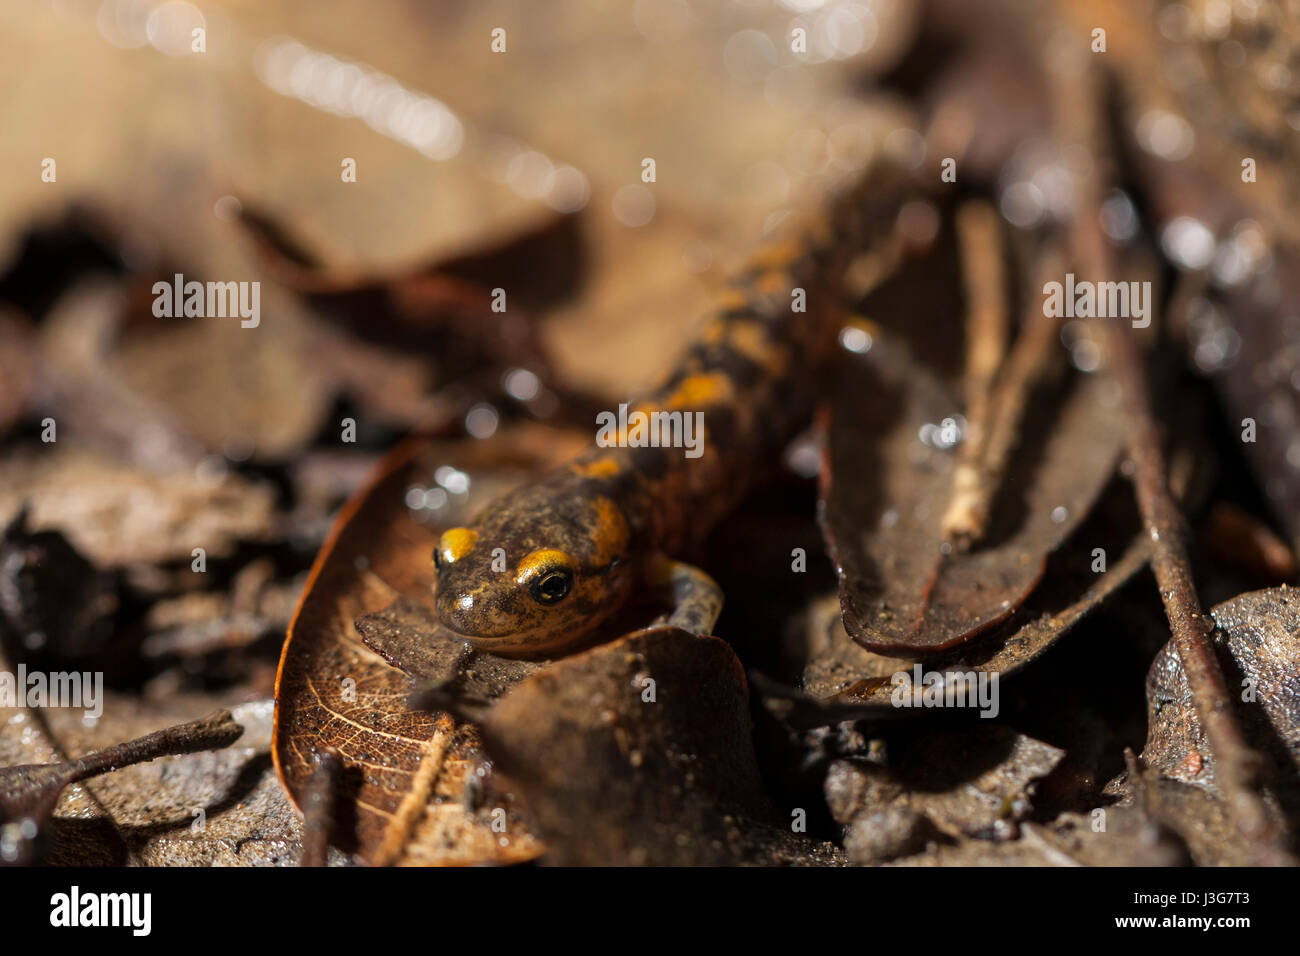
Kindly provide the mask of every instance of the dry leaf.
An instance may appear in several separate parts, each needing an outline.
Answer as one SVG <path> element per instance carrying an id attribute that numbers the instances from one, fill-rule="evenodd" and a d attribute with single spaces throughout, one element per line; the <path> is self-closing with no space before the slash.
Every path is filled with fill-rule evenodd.
<path id="1" fill-rule="evenodd" d="M 411 680 L 365 645 L 355 624 L 358 618 L 383 611 L 401 597 L 430 610 L 433 597 L 432 551 L 441 528 L 466 521 L 483 502 L 542 467 L 557 464 L 585 438 L 536 426 L 498 434 L 492 442 L 430 443 L 415 438 L 394 451 L 377 469 L 377 477 L 345 508 L 319 557 L 285 644 L 277 690 L 275 757 L 284 785 L 296 800 L 314 768 L 312 753 L 327 746 L 339 751 L 344 763 L 343 779 L 351 812 L 340 821 L 334 842 L 366 862 L 449 863 L 517 862 L 538 856 L 542 846 L 522 821 L 520 803 L 483 753 L 477 729 L 449 717 L 407 709 Z M 508 836 L 492 829 L 495 811 L 509 820 Z"/>

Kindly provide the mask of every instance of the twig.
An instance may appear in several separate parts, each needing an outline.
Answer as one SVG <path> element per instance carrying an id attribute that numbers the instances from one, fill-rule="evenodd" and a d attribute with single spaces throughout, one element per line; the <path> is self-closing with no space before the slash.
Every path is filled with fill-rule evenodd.
<path id="1" fill-rule="evenodd" d="M 967 359 L 965 379 L 967 427 L 960 461 L 954 472 L 952 497 L 942 523 L 942 535 L 961 551 L 984 534 L 989 519 L 988 506 L 989 495 L 982 465 L 988 438 L 992 429 L 993 383 L 1006 353 L 1009 325 L 1009 311 L 1006 298 L 1002 243 L 997 214 L 988 203 L 971 201 L 957 211 L 956 223 L 967 308 Z"/>
<path id="2" fill-rule="evenodd" d="M 1056 337 L 1059 319 L 1046 315 L 1035 292 L 1046 282 L 1063 272 L 1063 258 L 1059 249 L 1050 247 L 1041 253 L 1034 272 L 1036 283 L 1031 288 L 1021 331 L 1004 363 L 987 405 L 988 422 L 980 441 L 966 445 L 966 454 L 955 473 L 953 497 L 944 518 L 943 534 L 959 552 L 970 548 L 986 534 L 992 510 L 992 501 L 999 488 L 1011 454 L 1019 441 L 1021 423 L 1033 389 L 1050 374 L 1054 366 Z"/>
<path id="3" fill-rule="evenodd" d="M 1063 273 L 1064 256 L 1059 248 L 1049 247 L 1041 253 L 1034 272 L 1036 280 L 1029 297 L 1031 301 L 1025 313 L 1022 330 L 1007 360 L 993 399 L 993 424 L 982 465 L 991 491 L 995 490 L 1007 461 L 1019 438 L 1019 428 L 1033 389 L 1055 370 L 1059 353 L 1056 347 L 1060 319 L 1046 313 L 1037 294 L 1047 282 Z"/>
<path id="4" fill-rule="evenodd" d="M 436 785 L 445 766 L 447 754 L 456 726 L 455 719 L 447 712 L 438 715 L 433 731 L 423 745 L 419 764 L 410 789 L 402 800 L 385 830 L 383 839 L 375 854 L 375 864 L 381 866 L 392 866 L 399 862 L 419 822 L 426 813 Z"/>
<path id="5" fill-rule="evenodd" d="M 234 720 L 229 710 L 222 710 L 202 719 L 157 731 L 139 738 L 89 753 L 75 760 L 57 764 L 13 766 L 0 769 L 0 820 L 30 817 L 41 823 L 52 813 L 62 791 L 67 785 L 132 765 L 147 762 L 163 756 L 179 755 L 227 747 L 242 735 L 243 727 Z"/>
<path id="6" fill-rule="evenodd" d="M 300 867 L 323 867 L 327 865 L 329 844 L 336 816 L 344 767 L 341 755 L 331 748 L 316 752 L 314 770 L 308 779 L 302 802 L 303 819 L 302 842 Z"/>
<path id="7" fill-rule="evenodd" d="M 1109 336 L 1112 366 L 1122 392 L 1128 451 L 1136 466 L 1135 487 L 1139 507 L 1152 542 L 1152 566 L 1185 675 L 1204 732 L 1215 757 L 1216 777 L 1240 832 L 1254 845 L 1262 863 L 1275 865 L 1295 863 L 1281 847 L 1257 788 L 1262 761 L 1247 743 L 1235 719 L 1225 680 L 1213 647 L 1211 619 L 1204 612 L 1191 576 L 1184 521 L 1168 490 L 1164 455 L 1148 401 L 1145 375 L 1132 338 L 1122 323 L 1113 323 Z"/>
<path id="8" fill-rule="evenodd" d="M 1191 575 L 1184 521 L 1170 493 L 1162 444 L 1151 409 L 1145 371 L 1128 323 L 1110 320 L 1107 337 L 1113 374 L 1120 386 L 1128 452 L 1135 465 L 1135 491 L 1142 518 L 1152 542 L 1152 566 L 1191 696 L 1215 762 L 1215 776 L 1227 804 L 1229 813 L 1256 863 L 1266 865 L 1294 865 L 1296 861 L 1284 847 L 1258 789 L 1261 758 L 1247 743 L 1236 718 L 1212 640 L 1213 626 L 1200 601 Z M 1071 247 L 1080 271 L 1094 281 L 1111 281 L 1115 274 L 1112 252 L 1099 224 L 1102 173 L 1097 169 L 1105 157 L 1105 134 L 1096 109 L 1102 98 L 1097 75 L 1085 69 L 1080 77 L 1056 76 L 1057 114 L 1073 124 L 1074 142 L 1091 144 L 1092 161 L 1086 173 L 1076 177 L 1077 206 L 1071 228 Z"/>

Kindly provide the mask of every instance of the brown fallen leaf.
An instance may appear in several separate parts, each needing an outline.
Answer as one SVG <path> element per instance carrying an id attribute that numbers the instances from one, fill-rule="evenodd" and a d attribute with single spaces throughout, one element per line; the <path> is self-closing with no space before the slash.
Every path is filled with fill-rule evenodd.
<path id="1" fill-rule="evenodd" d="M 367 863 L 460 864 L 527 861 L 541 853 L 541 844 L 523 822 L 522 806 L 510 783 L 493 770 L 474 726 L 440 715 L 407 709 L 412 679 L 367 647 L 354 622 L 405 600 L 428 611 L 433 607 L 431 554 L 441 528 L 466 521 L 481 504 L 538 469 L 557 464 L 582 447 L 588 436 L 537 426 L 524 426 L 497 434 L 492 441 L 434 442 L 415 438 L 396 449 L 377 467 L 375 477 L 345 508 L 319 555 L 284 646 L 278 682 L 274 753 L 278 772 L 291 799 L 298 801 L 315 767 L 314 752 L 329 746 L 344 760 L 342 807 L 332 843 Z M 401 618 L 390 613 L 362 625 L 373 633 Z M 509 822 L 508 836 L 493 828 L 503 820 Z"/>
<path id="2" fill-rule="evenodd" d="M 767 707 L 792 726 L 809 727 L 870 716 L 889 718 L 901 716 L 893 702 L 895 674 L 910 673 L 918 663 L 925 670 L 997 675 L 1000 681 L 1018 673 L 1114 596 L 1147 565 L 1149 550 L 1145 537 L 1135 535 L 1126 541 L 1124 528 L 1132 526 L 1133 516 L 1122 511 L 1126 492 L 1118 485 L 1104 497 L 1106 506 L 1077 532 L 1076 540 L 1089 546 L 1083 557 L 1066 547 L 1051 557 L 1042 583 L 1007 621 L 978 638 L 941 652 L 883 653 L 866 649 L 852 639 L 845 628 L 838 598 L 827 597 L 810 605 L 803 653 L 805 661 L 798 689 L 764 684 Z M 1092 548 L 1100 546 L 1111 558 L 1104 572 L 1093 571 Z"/>
<path id="3" fill-rule="evenodd" d="M 887 759 L 840 760 L 829 766 L 825 786 L 828 804 L 835 819 L 847 827 L 845 843 L 850 859 L 857 863 L 877 862 L 908 855 L 939 835 L 1007 840 L 1017 836 L 1017 824 L 1032 812 L 1033 781 L 1048 775 L 1065 756 L 1062 750 L 1000 725 L 890 739 Z"/>
<path id="4" fill-rule="evenodd" d="M 1300 770 L 1300 693 L 1294 677 L 1300 669 L 1300 599 L 1296 590 L 1284 587 L 1251 592 L 1215 606 L 1211 612 L 1217 628 L 1216 642 L 1230 688 L 1235 688 L 1244 729 L 1272 765 L 1271 786 L 1288 807 L 1296 807 L 1297 775 Z M 1214 753 L 1208 747 L 1189 696 L 1179 657 L 1168 644 L 1152 665 L 1147 681 L 1149 732 L 1141 760 L 1152 770 L 1171 779 L 1200 786 L 1217 796 Z"/>
<path id="5" fill-rule="evenodd" d="M 30 503 L 32 529 L 58 528 L 95 566 L 110 568 L 176 561 L 191 564 L 194 548 L 203 548 L 208 559 L 232 553 L 238 541 L 266 540 L 274 531 L 274 492 L 269 484 L 231 473 L 187 472 L 151 473 L 134 468 L 112 457 L 75 446 L 59 444 L 10 454 L 0 461 L 0 516 L 14 516 L 25 501 Z"/>
<path id="6" fill-rule="evenodd" d="M 753 748 L 746 679 L 738 660 L 726 642 L 669 628 L 650 628 L 555 662 L 511 688 L 482 720 L 487 749 L 522 790 L 547 846 L 543 862 L 570 865 L 642 865 L 805 864 L 837 862 L 839 850 L 800 837 L 785 818 L 764 797 Z"/>
<path id="7" fill-rule="evenodd" d="M 42 408 L 58 420 L 60 428 L 99 448 L 157 471 L 193 468 L 206 454 L 222 453 L 234 460 L 276 461 L 302 449 L 319 430 L 330 399 L 324 375 L 309 363 L 303 342 L 283 324 L 269 319 L 284 312 L 274 295 L 258 296 L 266 323 L 242 329 L 240 317 L 154 317 L 154 280 L 172 281 L 180 267 L 151 266 L 120 277 L 83 281 L 58 298 L 41 324 L 37 339 Z M 268 406 L 278 410 L 274 417 L 260 414 Z"/>
<path id="8" fill-rule="evenodd" d="M 40 372 L 44 385 L 42 406 L 55 419 L 61 432 L 77 438 L 78 442 L 146 469 L 160 472 L 195 468 L 205 453 L 204 446 L 166 404 L 137 393 L 125 380 L 118 363 L 120 335 L 128 315 L 124 283 L 103 280 L 77 285 L 57 300 L 41 325 L 39 340 Z"/>
<path id="9" fill-rule="evenodd" d="M 829 640 L 818 644 L 820 654 L 809 662 L 804 688 L 821 702 L 821 721 L 871 715 L 878 708 L 893 707 L 891 677 L 898 673 L 910 673 L 918 663 L 926 669 L 995 674 L 1002 678 L 1012 675 L 1049 648 L 1143 569 L 1147 562 L 1147 550 L 1139 540 L 1124 553 L 1117 564 L 1073 603 L 1055 611 L 1043 610 L 1037 602 L 1026 602 L 1016 620 L 1024 620 L 1023 626 L 1002 628 L 986 641 L 936 657 L 922 656 L 892 657 L 869 652 L 850 640 L 843 628 L 832 621 L 823 631 Z"/>
<path id="10" fill-rule="evenodd" d="M 475 248 L 422 265 L 371 273 L 322 266 L 265 213 L 243 206 L 240 219 L 254 240 L 262 263 L 268 273 L 299 296 L 317 314 L 338 325 L 344 333 L 336 349 L 324 352 L 327 364 L 365 404 L 388 416 L 420 424 L 431 414 L 415 393 L 400 404 L 393 399 L 403 380 L 397 372 L 412 380 L 410 391 L 463 380 L 482 369 L 520 369 L 553 384 L 555 377 L 539 335 L 536 315 L 576 295 L 583 273 L 583 239 L 579 216 L 549 216 L 504 238 L 480 239 Z M 542 388 L 526 400 L 532 408 L 552 408 L 557 401 L 550 389 Z M 363 359 L 371 352 L 382 367 L 369 376 Z"/>
<path id="11" fill-rule="evenodd" d="M 1115 393 L 1106 377 L 1080 375 L 1053 401 L 1037 400 L 1020 449 L 1012 462 L 984 544 L 966 554 L 946 553 L 941 521 L 956 462 L 952 450 L 959 406 L 937 379 L 895 342 L 875 343 L 848 386 L 841 390 L 831 413 L 828 467 L 823 468 L 823 531 L 840 575 L 840 593 L 846 627 L 855 640 L 871 649 L 933 652 L 964 642 L 1008 618 L 1038 584 L 1049 556 L 1081 523 L 1112 472 L 1123 440 L 1113 421 Z"/>
<path id="12" fill-rule="evenodd" d="M 257 328 L 242 328 L 239 319 L 171 319 L 129 326 L 115 347 L 115 362 L 121 381 L 143 400 L 170 413 L 207 448 L 235 460 L 271 463 L 295 458 L 325 426 L 332 399 L 327 379 L 313 363 L 311 354 L 312 330 L 299 316 L 289 317 L 294 305 L 277 298 L 278 290 L 266 283 L 262 287 L 262 317 Z"/>
<path id="13" fill-rule="evenodd" d="M 302 296 L 324 314 L 339 320 L 363 338 L 394 336 L 414 337 L 458 319 L 458 313 L 466 310 L 478 318 L 492 322 L 491 289 L 502 285 L 524 310 L 539 311 L 573 295 L 582 277 L 583 258 L 581 217 L 574 215 L 548 216 L 505 237 L 479 237 L 473 247 L 422 265 L 395 268 L 378 275 L 324 266 L 267 213 L 242 204 L 239 219 L 254 240 L 261 259 L 274 278 Z"/>

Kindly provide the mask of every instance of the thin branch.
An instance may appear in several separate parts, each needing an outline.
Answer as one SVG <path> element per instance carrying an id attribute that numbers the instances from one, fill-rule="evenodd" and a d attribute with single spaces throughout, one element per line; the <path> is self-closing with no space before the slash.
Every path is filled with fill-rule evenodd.
<path id="1" fill-rule="evenodd" d="M 341 755 L 331 748 L 315 753 L 315 767 L 307 782 L 302 803 L 303 821 L 300 867 L 323 867 L 327 865 L 329 843 L 335 822 L 344 768 Z"/>
<path id="2" fill-rule="evenodd" d="M 1111 325 L 1109 340 L 1113 370 L 1121 386 L 1128 451 L 1136 467 L 1135 489 L 1142 517 L 1152 541 L 1152 565 L 1175 644 L 1202 727 L 1215 758 L 1215 776 L 1240 832 L 1251 844 L 1263 864 L 1295 864 L 1280 844 L 1258 789 L 1261 759 L 1249 746 L 1236 721 L 1228 689 L 1212 642 L 1213 624 L 1203 610 L 1190 571 L 1184 520 L 1168 489 L 1166 463 L 1149 402 L 1145 374 L 1134 341 L 1121 321 Z"/>
<path id="3" fill-rule="evenodd" d="M 1127 450 L 1135 466 L 1135 491 L 1144 524 L 1152 542 L 1152 565 L 1174 641 L 1202 728 L 1215 759 L 1215 778 L 1227 802 L 1227 809 L 1256 864 L 1295 865 L 1258 789 L 1262 761 L 1241 732 L 1212 640 L 1213 625 L 1202 606 L 1191 575 L 1184 520 L 1170 492 L 1167 467 L 1160 436 L 1150 404 L 1146 373 L 1128 322 L 1111 319 L 1107 326 L 1111 368 L 1121 390 Z M 1055 75 L 1056 112 L 1071 125 L 1072 142 L 1089 146 L 1092 160 L 1076 179 L 1077 203 L 1071 229 L 1071 245 L 1078 269 L 1092 281 L 1111 281 L 1116 273 L 1111 247 L 1100 229 L 1101 165 L 1107 157 L 1107 142 L 1097 107 L 1102 101 L 1099 77 L 1087 67 L 1078 76 Z"/>
<path id="4" fill-rule="evenodd" d="M 0 768 L 0 820 L 28 817 L 41 823 L 52 813 L 63 789 L 70 784 L 164 756 L 180 755 L 227 747 L 242 735 L 243 727 L 235 721 L 229 710 L 221 710 L 205 718 L 157 731 L 133 740 L 91 752 L 77 759 L 57 764 L 25 765 Z"/>
<path id="5" fill-rule="evenodd" d="M 999 489 L 1012 453 L 1019 443 L 1021 424 L 1033 390 L 1054 371 L 1058 363 L 1055 345 L 1060 321 L 1043 310 L 1036 293 L 1048 281 L 1062 273 L 1064 260 L 1059 248 L 1049 247 L 1040 253 L 1034 272 L 1035 280 L 1026 297 L 1028 303 L 1020 332 L 1002 367 L 988 404 L 988 423 L 978 447 L 972 442 L 954 474 L 953 496 L 944 518 L 943 533 L 959 552 L 973 546 L 986 534 L 992 511 L 992 502 Z"/>
<path id="6" fill-rule="evenodd" d="M 942 535 L 961 551 L 983 535 L 988 525 L 991 494 L 982 464 L 992 427 L 994 381 L 1005 357 L 1009 335 L 1009 309 L 1006 295 L 1002 237 L 997 214 L 988 202 L 970 201 L 957 211 L 956 222 L 967 308 L 966 364 L 965 377 L 967 430 L 962 446 L 962 457 L 954 472 L 952 497 L 942 522 Z"/>

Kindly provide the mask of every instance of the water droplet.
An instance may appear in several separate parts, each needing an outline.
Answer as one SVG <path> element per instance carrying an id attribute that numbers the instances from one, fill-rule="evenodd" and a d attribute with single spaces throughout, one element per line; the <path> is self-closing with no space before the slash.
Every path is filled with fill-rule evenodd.
<path id="1" fill-rule="evenodd" d="M 653 219 L 655 211 L 655 199 L 650 190 L 640 183 L 621 186 L 615 193 L 611 202 L 611 208 L 616 219 L 622 224 L 630 228 L 638 228 L 646 225 Z"/>
<path id="2" fill-rule="evenodd" d="M 1102 355 L 1101 350 L 1097 343 L 1089 339 L 1082 339 L 1071 350 L 1071 361 L 1075 368 L 1082 372 L 1089 373 L 1096 371 L 1100 367 Z"/>
<path id="3" fill-rule="evenodd" d="M 1205 224 L 1191 217 L 1181 216 L 1170 221 L 1161 234 L 1161 245 L 1167 257 L 1178 267 L 1187 270 L 1200 270 L 1211 264 L 1216 250 L 1215 236 Z"/>
<path id="4" fill-rule="evenodd" d="M 851 352 L 862 354 L 868 352 L 873 344 L 873 339 L 869 332 L 859 326 L 845 326 L 840 333 L 839 340 L 842 347 Z"/>
<path id="5" fill-rule="evenodd" d="M 1138 234 L 1139 220 L 1136 208 L 1126 192 L 1115 190 L 1103 202 L 1100 211 L 1100 224 L 1107 237 L 1117 242 L 1129 242 Z"/>
<path id="6" fill-rule="evenodd" d="M 1191 154 L 1195 141 L 1194 131 L 1186 119 L 1174 113 L 1158 109 L 1149 111 L 1140 118 L 1137 127 L 1137 140 L 1143 149 L 1167 161 L 1180 161 Z"/>
<path id="7" fill-rule="evenodd" d="M 504 374 L 502 383 L 505 391 L 513 398 L 520 401 L 529 401 L 536 397 L 540 389 L 540 381 L 535 373 L 529 370 L 521 368 L 514 368 L 509 370 Z"/>
<path id="8" fill-rule="evenodd" d="M 466 431 L 473 437 L 479 439 L 485 439 L 490 437 L 496 432 L 499 422 L 499 416 L 494 407 L 485 403 L 479 403 L 470 408 L 466 415 L 465 422 Z"/>
<path id="9" fill-rule="evenodd" d="M 1004 218 L 1013 225 L 1020 228 L 1031 228 L 1043 221 L 1045 214 L 1045 205 L 1041 191 L 1030 182 L 1018 181 L 1007 186 L 1001 193 L 999 207 Z"/>
<path id="10" fill-rule="evenodd" d="M 470 478 L 466 473 L 448 465 L 438 467 L 435 471 L 435 480 L 451 494 L 464 494 L 468 492 L 470 485 Z"/>

